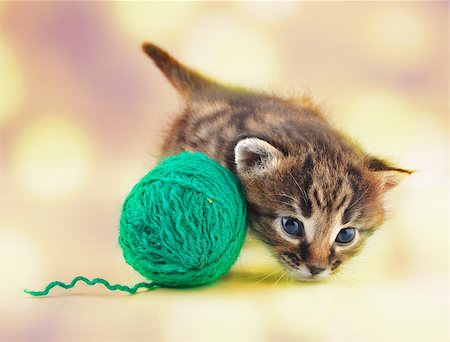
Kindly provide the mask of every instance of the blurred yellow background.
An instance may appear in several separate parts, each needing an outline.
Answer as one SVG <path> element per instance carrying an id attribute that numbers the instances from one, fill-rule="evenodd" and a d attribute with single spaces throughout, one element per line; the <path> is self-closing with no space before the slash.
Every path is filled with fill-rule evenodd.
<path id="1" fill-rule="evenodd" d="M 349 341 L 400 340 L 443 341 L 448 339 L 448 136 L 448 2 L 184 2 L 180 3 L 158 2 L 0 2 L 0 182 L 1 292 L 0 319 L 1 341 L 98 341 L 102 340 L 157 341 L 240 340 L 247 341 Z M 405 168 L 418 170 L 393 196 L 396 210 L 391 220 L 372 238 L 366 249 L 332 280 L 319 284 L 295 283 L 283 275 L 269 254 L 256 242 L 250 240 L 232 272 L 212 287 L 187 290 L 161 289 L 133 296 L 109 292 L 100 286 L 89 288 L 80 284 L 69 293 L 57 288 L 49 298 L 31 298 L 23 293 L 23 288 L 40 289 L 51 280 L 69 281 L 78 274 L 130 285 L 142 280 L 123 260 L 117 239 L 121 203 L 133 184 L 154 165 L 161 130 L 179 107 L 177 95 L 139 48 L 144 39 L 156 43 L 187 64 L 220 80 L 290 95 L 307 91 L 323 105 L 334 124 L 360 141 L 371 152 L 389 157 Z"/>

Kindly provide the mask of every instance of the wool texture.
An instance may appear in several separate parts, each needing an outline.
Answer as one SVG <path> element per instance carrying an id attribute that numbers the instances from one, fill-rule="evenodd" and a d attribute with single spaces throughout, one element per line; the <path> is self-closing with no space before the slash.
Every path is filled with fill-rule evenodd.
<path id="1" fill-rule="evenodd" d="M 73 288 L 79 281 L 83 282 L 90 286 L 101 284 L 105 286 L 108 290 L 113 291 L 117 290 L 134 294 L 141 288 L 151 289 L 157 286 L 155 283 L 148 283 L 142 282 L 137 284 L 132 287 L 127 286 L 118 284 L 111 285 L 107 280 L 100 278 L 94 278 L 92 281 L 83 276 L 77 276 L 68 284 L 58 281 L 53 281 L 48 284 L 44 290 L 40 291 L 34 291 L 25 289 L 24 292 L 33 296 L 43 296 L 48 295 L 51 289 L 57 286 L 67 289 Z"/>
<path id="2" fill-rule="evenodd" d="M 236 176 L 204 154 L 186 152 L 166 159 L 149 172 L 139 183 L 135 185 L 123 204 L 120 222 L 119 242 L 126 262 L 151 282 L 143 282 L 130 287 L 118 284 L 113 285 L 101 278 L 88 279 L 82 276 L 77 276 L 68 284 L 58 281 L 50 282 L 43 291 L 24 290 L 32 296 L 46 296 L 52 288 L 57 286 L 67 289 L 73 288 L 79 280 L 90 286 L 101 284 L 112 291 L 118 290 L 134 294 L 141 288 L 150 289 L 161 287 L 189 287 L 211 283 L 226 273 L 236 261 L 242 247 L 246 233 L 246 205 L 242 188 Z"/>
<path id="3" fill-rule="evenodd" d="M 169 287 L 188 287 L 211 283 L 229 271 L 240 253 L 246 234 L 246 207 L 244 193 L 236 176 L 213 160 L 201 153 L 185 152 L 165 159 L 136 184 L 124 202 L 120 222 L 119 242 L 126 262 L 143 276 L 159 285 Z"/>

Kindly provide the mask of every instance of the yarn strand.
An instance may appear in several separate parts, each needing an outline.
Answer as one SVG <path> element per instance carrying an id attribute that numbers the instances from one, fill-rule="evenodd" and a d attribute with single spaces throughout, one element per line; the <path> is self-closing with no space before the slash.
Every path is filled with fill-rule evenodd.
<path id="1" fill-rule="evenodd" d="M 137 284 L 132 287 L 127 286 L 118 284 L 111 285 L 107 280 L 100 278 L 95 278 L 92 280 L 90 280 L 85 277 L 81 276 L 77 276 L 68 284 L 58 281 L 53 281 L 49 283 L 43 291 L 32 291 L 25 289 L 24 292 L 33 296 L 44 296 L 48 294 L 53 287 L 59 286 L 65 289 L 69 289 L 74 287 L 78 281 L 82 281 L 88 285 L 91 286 L 98 284 L 103 284 L 108 290 L 113 291 L 119 290 L 130 294 L 134 294 L 141 288 L 151 289 L 158 286 L 158 284 L 151 282 L 142 282 Z"/>

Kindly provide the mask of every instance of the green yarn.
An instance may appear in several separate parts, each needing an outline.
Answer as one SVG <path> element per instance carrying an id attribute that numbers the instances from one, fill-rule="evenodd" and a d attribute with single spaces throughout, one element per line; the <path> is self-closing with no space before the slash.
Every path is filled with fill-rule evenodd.
<path id="1" fill-rule="evenodd" d="M 154 168 L 134 187 L 124 203 L 121 216 L 119 241 L 126 262 L 147 279 L 151 279 L 158 284 L 171 287 L 187 287 L 211 283 L 226 273 L 236 261 L 244 241 L 246 232 L 246 207 L 243 192 L 238 179 L 229 171 L 203 154 L 186 152 L 168 158 Z"/>
<path id="2" fill-rule="evenodd" d="M 157 286 L 155 283 L 148 283 L 142 282 L 137 284 L 131 288 L 130 287 L 118 284 L 112 285 L 107 281 L 101 278 L 94 278 L 92 281 L 82 276 L 77 276 L 72 280 L 70 284 L 66 284 L 62 282 L 58 281 L 54 281 L 48 284 L 43 291 L 37 291 L 23 290 L 27 293 L 33 296 L 42 296 L 47 295 L 52 288 L 56 286 L 59 286 L 65 289 L 73 288 L 78 281 L 82 281 L 91 286 L 97 284 L 102 284 L 111 291 L 119 290 L 127 293 L 134 294 L 141 288 L 150 289 Z"/>
<path id="3" fill-rule="evenodd" d="M 191 287 L 211 283 L 227 273 L 238 257 L 246 235 L 246 206 L 243 191 L 237 178 L 229 171 L 202 153 L 183 153 L 165 159 L 135 185 L 123 204 L 120 225 L 119 241 L 126 262 L 151 282 L 137 284 L 132 287 L 117 284 L 113 285 L 101 278 L 90 280 L 82 276 L 77 276 L 68 284 L 58 281 L 50 282 L 43 291 L 24 291 L 34 296 L 46 296 L 53 287 L 58 286 L 70 290 L 79 280 L 89 285 L 102 284 L 111 291 L 119 290 L 134 294 L 141 288 L 150 289 L 160 287 Z"/>

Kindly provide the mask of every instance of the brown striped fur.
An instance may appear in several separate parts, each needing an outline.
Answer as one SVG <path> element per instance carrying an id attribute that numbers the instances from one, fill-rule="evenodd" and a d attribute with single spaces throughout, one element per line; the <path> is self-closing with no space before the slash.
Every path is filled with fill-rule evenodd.
<path id="1" fill-rule="evenodd" d="M 320 109 L 307 97 L 296 99 L 288 99 L 219 84 L 183 65 L 171 57 L 167 52 L 152 44 L 146 42 L 142 47 L 183 97 L 184 109 L 171 125 L 162 148 L 162 156 L 186 151 L 201 151 L 236 173 L 245 188 L 249 212 L 249 230 L 269 247 L 280 262 L 299 278 L 316 279 L 321 277 L 313 275 L 313 269 L 326 269 L 325 275 L 336 271 L 341 264 L 359 251 L 367 237 L 386 219 L 383 198 L 385 193 L 400 182 L 410 171 L 395 167 L 380 159 L 367 155 L 361 148 L 330 126 Z M 306 234 L 302 237 L 290 237 L 281 227 L 282 216 L 293 217 L 304 223 Z M 333 242 L 339 230 L 346 227 L 356 227 L 358 232 L 354 241 L 346 247 Z"/>

